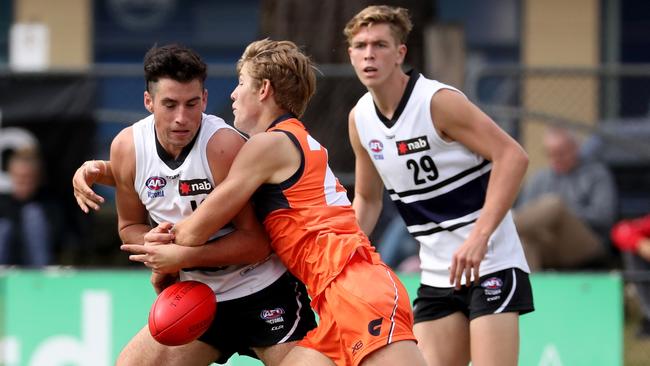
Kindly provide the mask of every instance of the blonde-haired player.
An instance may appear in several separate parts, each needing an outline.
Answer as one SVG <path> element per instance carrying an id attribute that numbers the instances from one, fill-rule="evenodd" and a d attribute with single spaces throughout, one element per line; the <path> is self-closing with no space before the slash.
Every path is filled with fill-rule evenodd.
<path id="1" fill-rule="evenodd" d="M 520 146 L 455 88 L 426 78 L 415 71 L 404 73 L 402 66 L 407 50 L 406 41 L 412 26 L 408 13 L 404 8 L 385 6 L 369 6 L 354 16 L 343 30 L 349 43 L 349 56 L 358 78 L 368 90 L 349 114 L 349 135 L 356 158 L 354 208 L 360 224 L 366 233 L 372 232 L 381 211 L 383 188 L 387 188 L 410 232 L 420 242 L 421 284 L 414 305 L 415 324 L 414 330 L 428 365 L 467 365 L 471 357 L 472 365 L 516 365 L 518 358 L 518 315 L 533 310 L 532 292 L 528 277 L 529 269 L 509 211 L 519 189 L 527 164 L 527 156 Z"/>
<path id="2" fill-rule="evenodd" d="M 214 190 L 189 218 L 178 222 L 174 228 L 176 244 L 193 245 L 203 242 L 212 230 L 224 224 L 255 194 L 256 209 L 269 235 L 273 249 L 290 271 L 307 286 L 314 310 L 319 314 L 320 322 L 283 360 L 283 365 L 425 365 L 424 360 L 416 345 L 412 329 L 412 315 L 407 292 L 397 277 L 381 260 L 359 227 L 345 191 L 328 166 L 327 150 L 313 138 L 298 119 L 315 90 L 315 77 L 311 61 L 292 42 L 263 40 L 248 45 L 238 64 L 239 83 L 231 95 L 236 127 L 251 135 L 235 159 L 228 175 Z"/>

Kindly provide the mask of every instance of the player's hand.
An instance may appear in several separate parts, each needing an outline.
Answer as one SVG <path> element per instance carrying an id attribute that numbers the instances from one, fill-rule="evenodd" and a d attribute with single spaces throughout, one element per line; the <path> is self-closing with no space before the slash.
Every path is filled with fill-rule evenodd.
<path id="1" fill-rule="evenodd" d="M 466 285 L 470 286 L 472 281 L 479 281 L 479 271 L 480 265 L 487 251 L 488 242 L 484 239 L 479 239 L 471 235 L 468 238 L 454 253 L 450 269 L 450 284 L 454 286 L 457 290 L 461 288 L 462 277 L 465 276 Z"/>
<path id="2" fill-rule="evenodd" d="M 84 162 L 76 171 L 73 177 L 72 182 L 74 190 L 74 195 L 79 206 L 83 212 L 88 213 L 90 209 L 99 210 L 101 204 L 105 202 L 104 198 L 96 194 L 91 188 L 91 187 L 99 178 L 103 171 L 103 166 L 104 162 L 92 160 Z"/>
<path id="3" fill-rule="evenodd" d="M 160 294 L 163 290 L 178 281 L 178 273 L 174 274 L 165 274 L 154 272 L 152 272 L 150 280 L 153 287 L 156 293 L 156 294 Z"/>
<path id="4" fill-rule="evenodd" d="M 171 231 L 173 224 L 164 221 L 144 235 L 144 246 L 158 245 L 172 243 L 174 239 L 174 235 Z"/>
<path id="5" fill-rule="evenodd" d="M 171 244 L 159 245 L 122 244 L 120 249 L 130 253 L 129 260 L 142 263 L 155 272 L 165 274 L 175 273 L 185 266 L 184 260 L 187 256 L 183 253 L 189 249 L 189 248 L 170 243 Z"/>

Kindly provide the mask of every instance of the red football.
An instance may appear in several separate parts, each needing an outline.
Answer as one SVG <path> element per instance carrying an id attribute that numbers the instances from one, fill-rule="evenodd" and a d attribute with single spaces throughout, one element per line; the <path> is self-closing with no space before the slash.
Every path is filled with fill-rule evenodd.
<path id="1" fill-rule="evenodd" d="M 216 308 L 216 298 L 211 288 L 206 284 L 196 281 L 181 281 L 170 286 L 161 292 L 153 304 L 149 314 L 148 325 L 151 334 L 159 343 L 170 346 L 182 345 L 195 340 L 207 330 L 215 316 Z"/>

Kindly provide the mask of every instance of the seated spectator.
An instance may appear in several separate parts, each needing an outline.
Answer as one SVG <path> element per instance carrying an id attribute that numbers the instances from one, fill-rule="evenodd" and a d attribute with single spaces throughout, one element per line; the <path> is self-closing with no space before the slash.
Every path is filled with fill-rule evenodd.
<path id="1" fill-rule="evenodd" d="M 622 220 L 613 227 L 611 231 L 611 237 L 612 241 L 623 253 L 624 266 L 626 270 L 637 272 L 644 272 L 650 276 L 650 214 L 634 220 Z M 639 281 L 635 282 L 638 297 L 642 315 L 640 327 L 637 333 L 637 337 L 641 338 L 650 339 L 650 279 L 647 278 L 643 281 Z"/>
<path id="2" fill-rule="evenodd" d="M 14 152 L 8 159 L 8 172 L 12 186 L 10 193 L 0 194 L 0 264 L 10 264 L 32 266 L 43 266 L 51 263 L 53 247 L 52 230 L 50 223 L 49 205 L 44 194 L 40 191 L 41 183 L 41 163 L 37 151 L 30 149 Z"/>
<path id="3" fill-rule="evenodd" d="M 591 265 L 604 263 L 608 254 L 606 236 L 616 217 L 617 197 L 613 176 L 604 165 L 598 162 L 579 158 L 579 143 L 570 131 L 557 128 L 549 128 L 544 136 L 543 144 L 550 166 L 538 172 L 525 186 L 518 200 L 515 216 L 515 221 L 531 270 L 539 270 L 547 268 L 556 268 L 573 269 Z"/>

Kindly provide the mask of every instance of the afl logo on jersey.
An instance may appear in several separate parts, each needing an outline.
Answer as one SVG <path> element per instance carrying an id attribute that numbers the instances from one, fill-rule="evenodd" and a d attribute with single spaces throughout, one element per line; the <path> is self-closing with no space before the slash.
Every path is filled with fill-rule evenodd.
<path id="1" fill-rule="evenodd" d="M 369 145 L 370 150 L 374 152 L 374 153 L 378 153 L 382 151 L 383 149 L 383 144 L 381 141 L 374 139 L 370 141 L 368 145 Z"/>
<path id="2" fill-rule="evenodd" d="M 153 176 L 153 177 L 148 178 L 145 184 L 148 189 L 153 191 L 157 191 L 163 189 L 166 185 L 166 179 L 162 177 L 157 176 Z"/>
<path id="3" fill-rule="evenodd" d="M 370 150 L 372 153 L 372 155 L 375 160 L 382 160 L 384 159 L 383 154 L 382 152 L 384 147 L 382 142 L 376 139 L 372 139 L 374 140 L 369 141 L 368 146 Z"/>
<path id="4" fill-rule="evenodd" d="M 164 193 L 163 189 L 166 185 L 166 179 L 162 177 L 158 176 L 153 176 L 146 179 L 145 185 L 149 191 L 147 193 L 149 198 L 164 197 Z"/>

